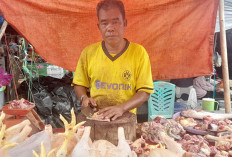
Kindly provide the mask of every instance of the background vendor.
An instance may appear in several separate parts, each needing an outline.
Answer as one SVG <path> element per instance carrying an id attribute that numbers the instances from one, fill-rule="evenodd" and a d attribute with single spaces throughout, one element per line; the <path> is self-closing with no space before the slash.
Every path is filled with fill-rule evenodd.
<path id="1" fill-rule="evenodd" d="M 195 78 L 194 77 L 193 83 L 193 87 L 195 88 L 197 96 L 197 98 L 213 98 L 213 96 L 214 86 L 208 82 L 206 80 L 205 76 L 200 76 Z M 215 90 L 218 90 L 220 84 L 217 84 Z"/>
<path id="2" fill-rule="evenodd" d="M 153 84 L 149 57 L 143 46 L 129 41 L 123 37 L 127 25 L 127 21 L 125 17 L 125 11 L 123 3 L 121 1 L 113 0 L 103 0 L 97 4 L 98 27 L 102 35 L 103 41 L 92 44 L 86 47 L 82 52 L 77 65 L 73 81 L 75 92 L 78 98 L 82 100 L 82 107 L 85 107 L 89 105 L 97 107 L 104 116 L 105 117 L 114 120 L 122 115 L 125 111 L 130 111 L 136 114 L 136 108 L 149 99 L 150 93 L 153 93 Z M 90 88 L 90 97 L 87 96 L 87 89 Z"/>

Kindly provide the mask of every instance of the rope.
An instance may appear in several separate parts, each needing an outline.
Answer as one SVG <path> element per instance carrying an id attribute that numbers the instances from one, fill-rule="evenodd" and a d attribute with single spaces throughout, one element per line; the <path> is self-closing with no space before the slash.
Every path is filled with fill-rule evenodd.
<path id="1" fill-rule="evenodd" d="M 16 96 L 17 100 L 19 99 L 17 91 L 17 87 L 16 87 L 14 74 L 11 61 L 9 51 L 8 43 L 7 42 L 6 35 L 4 32 L 5 42 L 7 47 L 7 51 L 10 64 L 12 75 L 14 85 L 15 91 Z"/>
<path id="2" fill-rule="evenodd" d="M 17 66 L 20 72 L 24 77 L 25 78 L 25 74 L 24 76 L 22 69 L 23 70 L 18 63 L 18 61 L 13 58 L 15 63 L 16 63 Z M 34 97 L 32 93 L 31 89 L 28 89 L 31 93 L 34 104 L 35 102 Z M 25 80 L 25 82 L 27 85 L 28 86 L 29 86 L 28 82 Z"/>

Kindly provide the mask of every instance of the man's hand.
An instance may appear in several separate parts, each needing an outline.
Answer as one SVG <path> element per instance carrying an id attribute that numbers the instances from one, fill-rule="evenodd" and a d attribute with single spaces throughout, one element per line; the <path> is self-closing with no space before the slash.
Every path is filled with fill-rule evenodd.
<path id="1" fill-rule="evenodd" d="M 81 107 L 84 108 L 88 106 L 89 105 L 91 105 L 93 107 L 97 107 L 97 105 L 94 99 L 92 98 L 87 97 L 89 96 L 85 96 L 82 101 Z"/>
<path id="2" fill-rule="evenodd" d="M 103 109 L 99 110 L 99 114 L 104 114 L 102 115 L 106 118 L 111 118 L 109 119 L 114 120 L 123 115 L 124 111 L 125 112 L 122 106 L 118 105 L 119 106 L 113 106 L 107 107 Z"/>

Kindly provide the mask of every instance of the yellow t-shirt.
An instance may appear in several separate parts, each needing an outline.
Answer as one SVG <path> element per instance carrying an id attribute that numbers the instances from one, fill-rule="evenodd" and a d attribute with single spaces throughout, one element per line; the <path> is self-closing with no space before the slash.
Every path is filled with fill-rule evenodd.
<path id="1" fill-rule="evenodd" d="M 104 41 L 93 44 L 87 47 L 83 50 L 78 63 L 76 69 L 73 81 L 73 84 L 84 86 L 90 89 L 90 95 L 96 102 L 99 108 L 103 108 L 109 106 L 118 105 L 132 98 L 134 94 L 138 91 L 143 91 L 149 93 L 153 93 L 153 84 L 149 57 L 145 49 L 140 44 L 132 43 L 127 40 L 126 46 L 122 52 L 114 56 L 111 56 L 105 47 Z M 130 111 L 136 114 L 136 108 Z"/>

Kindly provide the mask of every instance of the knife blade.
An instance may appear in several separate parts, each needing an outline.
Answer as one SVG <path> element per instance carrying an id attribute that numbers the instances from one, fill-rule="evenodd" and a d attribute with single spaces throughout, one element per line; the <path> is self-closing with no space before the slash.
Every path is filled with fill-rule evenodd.
<path id="1" fill-rule="evenodd" d="M 81 112 L 87 117 L 91 118 L 92 117 L 94 113 L 94 109 L 89 105 L 86 107 L 81 109 Z"/>

